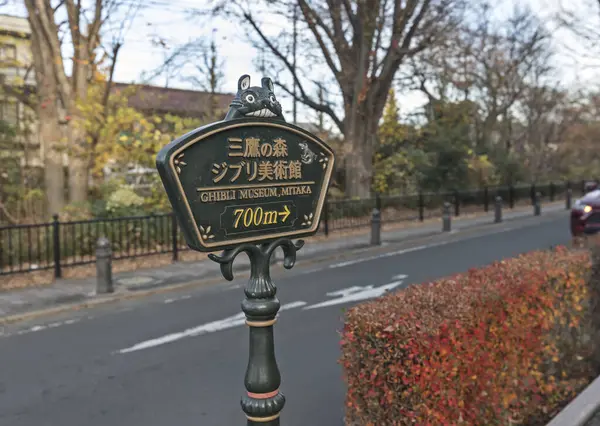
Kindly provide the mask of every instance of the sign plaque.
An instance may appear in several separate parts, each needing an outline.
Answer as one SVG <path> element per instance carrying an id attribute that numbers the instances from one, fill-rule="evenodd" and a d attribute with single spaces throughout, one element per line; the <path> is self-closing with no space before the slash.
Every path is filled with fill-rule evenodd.
<path id="1" fill-rule="evenodd" d="M 270 260 L 277 247 L 283 250 L 283 266 L 289 270 L 295 265 L 297 251 L 305 245 L 303 240 L 292 242 L 291 238 L 316 234 L 334 164 L 334 152 L 320 139 L 306 130 L 285 122 L 280 105 L 273 92 L 273 83 L 269 78 L 263 77 L 260 86 L 250 86 L 250 76 L 244 75 L 239 79 L 237 93 L 224 120 L 201 127 L 173 141 L 160 151 L 156 160 L 157 168 L 187 243 L 194 250 L 205 252 L 223 250 L 222 255 L 208 254 L 209 259 L 219 263 L 225 280 L 233 281 L 233 262 L 239 253 L 246 252 L 250 261 L 250 276 L 244 290 L 245 298 L 241 305 L 250 331 L 249 357 L 244 382 L 247 391 L 240 402 L 247 419 L 246 426 L 280 426 L 280 413 L 286 400 L 280 389 L 281 379 L 274 352 L 273 328 L 280 305 L 270 273 Z"/>
<path id="2" fill-rule="evenodd" d="M 225 119 L 199 128 L 171 142 L 159 152 L 156 162 L 159 173 L 188 245 L 195 250 L 208 252 L 230 248 L 243 243 L 263 243 L 279 238 L 305 237 L 316 233 L 334 165 L 334 152 L 320 139 L 306 130 L 285 122 L 281 114 L 281 108 L 274 95 L 272 81 L 267 78 L 262 78 L 262 87 L 250 87 L 250 77 L 246 75 L 239 79 L 238 92 Z"/>

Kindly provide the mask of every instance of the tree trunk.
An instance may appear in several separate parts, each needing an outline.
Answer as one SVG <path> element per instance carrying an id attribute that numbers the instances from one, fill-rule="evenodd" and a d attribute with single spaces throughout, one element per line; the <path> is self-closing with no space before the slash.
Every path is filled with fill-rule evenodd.
<path id="1" fill-rule="evenodd" d="M 69 122 L 70 144 L 71 142 L 69 161 L 69 194 L 71 203 L 82 203 L 88 200 L 88 183 L 90 174 L 89 163 L 90 165 L 89 157 L 92 153 L 87 152 L 86 145 L 86 131 L 78 126 L 78 119 L 74 118 Z"/>
<path id="2" fill-rule="evenodd" d="M 345 134 L 345 143 L 347 147 L 345 170 L 345 189 L 346 195 L 350 197 L 369 198 L 371 194 L 373 167 L 373 155 L 376 137 L 377 125 L 380 117 L 376 117 L 366 111 L 365 104 L 362 105 L 347 113 L 345 123 L 346 121 L 347 130 Z"/>
<path id="3" fill-rule="evenodd" d="M 66 203 L 65 196 L 65 183 L 63 163 L 63 152 L 62 133 L 56 115 L 55 110 L 49 110 L 50 106 L 39 108 L 39 137 L 44 149 L 44 176 L 48 210 L 49 215 L 58 214 L 63 210 Z"/>
<path id="4" fill-rule="evenodd" d="M 73 156 L 69 160 L 69 187 L 70 203 L 81 203 L 87 201 L 89 172 L 88 165 L 89 162 L 82 158 Z"/>

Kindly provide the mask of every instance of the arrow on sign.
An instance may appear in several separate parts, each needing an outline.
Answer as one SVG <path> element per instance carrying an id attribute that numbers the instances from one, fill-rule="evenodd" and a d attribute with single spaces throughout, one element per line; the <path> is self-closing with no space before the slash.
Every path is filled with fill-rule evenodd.
<path id="1" fill-rule="evenodd" d="M 397 280 L 379 287 L 374 287 L 373 285 L 365 286 L 355 286 L 337 291 L 328 293 L 327 296 L 334 297 L 342 296 L 341 297 L 333 299 L 303 308 L 303 310 L 312 309 L 359 301 L 379 297 L 388 292 L 401 285 L 407 276 L 405 275 L 397 275 L 393 278 Z"/>
<path id="2" fill-rule="evenodd" d="M 284 205 L 284 211 L 282 212 L 278 212 L 278 215 L 283 216 L 282 222 L 285 222 L 286 220 L 289 216 L 291 212 L 290 211 L 287 205 Z"/>

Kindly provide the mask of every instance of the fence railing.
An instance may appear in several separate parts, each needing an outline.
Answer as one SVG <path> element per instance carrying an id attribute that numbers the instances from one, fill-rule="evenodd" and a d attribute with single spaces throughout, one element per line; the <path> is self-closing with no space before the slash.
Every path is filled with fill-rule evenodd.
<path id="1" fill-rule="evenodd" d="M 44 270 L 53 270 L 56 278 L 61 278 L 63 268 L 94 263 L 96 241 L 103 236 L 108 238 L 111 243 L 114 260 L 171 253 L 173 261 L 178 261 L 180 252 L 188 250 L 174 215 L 170 213 L 131 217 L 108 218 L 63 222 L 56 215 L 50 223 L 0 226 L 0 275 L 23 273 Z M 318 234 L 328 236 L 332 233 L 370 226 L 372 209 L 377 208 L 381 211 L 384 223 L 394 223 L 410 221 L 419 221 L 440 216 L 443 203 L 447 201 L 453 205 L 453 215 L 458 216 L 464 213 L 488 212 L 496 196 L 500 195 L 509 209 L 519 204 L 532 203 L 536 191 L 542 195 L 542 202 L 551 202 L 564 197 L 567 189 L 571 188 L 574 197 L 585 193 L 584 183 L 565 182 L 540 185 L 525 185 L 505 187 L 493 187 L 476 190 L 436 193 L 422 193 L 399 196 L 381 196 L 360 200 L 330 200 L 325 203 Z"/>

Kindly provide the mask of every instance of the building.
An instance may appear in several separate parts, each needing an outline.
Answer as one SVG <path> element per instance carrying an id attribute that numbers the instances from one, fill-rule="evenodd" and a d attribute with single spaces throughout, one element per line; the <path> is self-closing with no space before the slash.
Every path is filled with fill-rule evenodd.
<path id="1" fill-rule="evenodd" d="M 205 118 L 211 115 L 212 110 L 216 110 L 212 115 L 222 118 L 235 95 L 218 93 L 213 96 L 207 92 L 166 88 L 147 85 L 135 85 L 137 89 L 129 100 L 131 106 L 149 115 L 171 114 L 191 118 Z M 35 75 L 32 65 L 31 32 L 28 19 L 22 17 L 0 14 L 0 82 L 12 87 L 18 88 L 18 92 L 34 93 L 36 84 Z M 20 158 L 22 167 L 43 167 L 43 146 L 38 139 L 35 111 L 25 106 L 17 97 L 5 90 L 0 90 L 0 122 L 19 130 L 17 139 L 0 133 L 0 158 Z M 133 85 L 122 83 L 115 83 L 112 88 L 113 93 Z M 65 155 L 65 165 L 69 162 Z"/>
<path id="2" fill-rule="evenodd" d="M 31 35 L 29 24 L 26 18 L 0 14 L 0 83 L 15 89 L 15 94 L 5 90 L 0 90 L 0 120 L 6 125 L 17 131 L 17 137 L 12 137 L 5 133 L 1 133 L 2 140 L 0 144 L 3 148 L 0 152 L 0 157 L 20 158 L 22 166 L 41 167 L 42 148 L 37 137 L 34 112 L 22 102 L 16 94 L 25 95 L 32 92 L 35 88 L 35 75 L 32 68 Z"/>
<path id="3" fill-rule="evenodd" d="M 211 93 L 203 91 L 196 91 L 190 90 L 169 88 L 147 85 L 135 85 L 138 89 L 129 99 L 129 105 L 146 114 L 151 115 L 157 115 L 170 114 L 183 117 L 196 118 L 207 118 L 212 114 L 211 107 Z M 234 97 L 234 94 L 220 93 L 214 93 L 214 105 L 215 115 L 221 120 L 227 111 L 230 103 Z M 112 92 L 117 92 L 131 87 L 131 84 L 119 83 L 115 83 L 112 88 Z"/>

